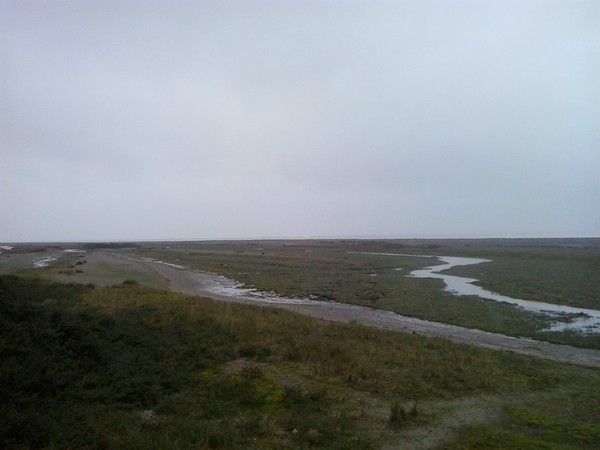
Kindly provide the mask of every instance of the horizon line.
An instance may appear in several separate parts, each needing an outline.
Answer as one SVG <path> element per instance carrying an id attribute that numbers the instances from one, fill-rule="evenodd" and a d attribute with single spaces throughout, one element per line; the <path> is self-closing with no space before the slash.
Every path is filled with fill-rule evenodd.
<path id="1" fill-rule="evenodd" d="M 335 240 L 340 241 L 349 240 L 353 241 L 368 240 L 456 240 L 539 240 L 566 239 L 600 239 L 600 236 L 506 236 L 502 237 L 496 236 L 445 236 L 407 235 L 401 236 L 351 235 L 347 236 L 325 235 L 320 236 L 259 237 L 232 237 L 180 238 L 149 238 L 145 239 L 141 238 L 129 239 L 94 239 L 72 240 L 28 240 L 0 241 L 3 244 L 42 244 L 55 243 L 59 244 L 76 243 L 113 243 L 178 242 L 208 242 L 231 241 L 283 241 L 287 240 L 294 241 L 328 240 Z"/>

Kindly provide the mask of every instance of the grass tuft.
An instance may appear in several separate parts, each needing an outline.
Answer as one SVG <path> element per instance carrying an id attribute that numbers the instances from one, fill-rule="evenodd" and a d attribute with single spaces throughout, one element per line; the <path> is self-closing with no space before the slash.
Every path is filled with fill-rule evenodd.
<path id="1" fill-rule="evenodd" d="M 417 403 L 415 402 L 409 405 L 404 404 L 399 401 L 394 401 L 390 408 L 389 423 L 394 427 L 400 427 L 404 426 L 408 422 L 414 419 L 418 416 Z"/>

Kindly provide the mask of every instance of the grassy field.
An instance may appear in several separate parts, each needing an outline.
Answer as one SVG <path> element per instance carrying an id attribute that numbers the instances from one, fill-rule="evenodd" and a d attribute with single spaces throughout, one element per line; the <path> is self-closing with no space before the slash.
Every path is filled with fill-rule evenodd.
<path id="1" fill-rule="evenodd" d="M 424 441 L 434 448 L 596 448 L 600 447 L 600 372 L 506 353 L 453 344 L 447 341 L 379 330 L 353 324 L 335 324 L 318 321 L 284 311 L 224 303 L 145 288 L 132 281 L 111 287 L 55 283 L 30 277 L 2 276 L 0 280 L 0 351 L 2 366 L 0 377 L 0 446 L 7 448 L 306 449 L 311 448 L 344 449 L 413 448 Z"/>
<path id="2" fill-rule="evenodd" d="M 475 245 L 446 246 L 434 245 L 409 246 L 385 241 L 324 241 L 296 241 L 286 242 L 184 243 L 138 250 L 140 254 L 226 275 L 264 291 L 273 291 L 286 296 L 313 296 L 389 310 L 414 317 L 507 334 L 590 348 L 600 348 L 600 336 L 571 332 L 544 332 L 551 324 L 548 316 L 528 312 L 513 306 L 469 296 L 457 297 L 443 291 L 443 282 L 439 280 L 410 278 L 405 276 L 415 269 L 436 264 L 433 258 L 369 255 L 360 252 L 381 252 L 423 255 L 450 255 L 484 257 L 494 261 L 478 265 L 454 268 L 451 273 L 480 279 L 483 287 L 508 296 L 596 309 L 600 309 L 600 250 L 558 247 L 507 247 Z"/>

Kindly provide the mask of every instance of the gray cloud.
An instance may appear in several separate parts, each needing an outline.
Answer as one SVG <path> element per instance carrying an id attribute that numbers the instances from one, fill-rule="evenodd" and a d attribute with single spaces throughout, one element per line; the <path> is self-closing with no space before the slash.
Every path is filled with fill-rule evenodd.
<path id="1" fill-rule="evenodd" d="M 599 89 L 600 7 L 596 1 L 457 1 L 245 2 L 1 1 L 0 6 L 0 240 L 50 240 L 321 236 L 600 236 L 600 93 Z"/>

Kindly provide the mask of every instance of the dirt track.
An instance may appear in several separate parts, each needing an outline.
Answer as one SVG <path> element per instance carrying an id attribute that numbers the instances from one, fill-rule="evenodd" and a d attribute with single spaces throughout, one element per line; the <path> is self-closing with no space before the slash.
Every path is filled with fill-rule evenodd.
<path id="1" fill-rule="evenodd" d="M 288 299 L 272 295 L 257 295 L 241 292 L 230 287 L 223 288 L 225 278 L 217 275 L 175 267 L 158 262 L 135 260 L 130 259 L 130 263 L 136 263 L 168 280 L 168 285 L 172 290 L 190 295 L 196 295 L 226 301 L 267 306 L 281 308 L 324 320 L 338 322 L 355 322 L 375 327 L 427 336 L 446 338 L 454 342 L 482 347 L 490 349 L 507 351 L 590 367 L 600 367 L 600 351 L 596 350 L 579 348 L 523 338 L 519 338 L 451 325 L 423 320 L 404 316 L 391 312 L 342 303 L 303 299 Z M 117 260 L 124 258 L 122 255 L 111 253 L 111 256 Z"/>

